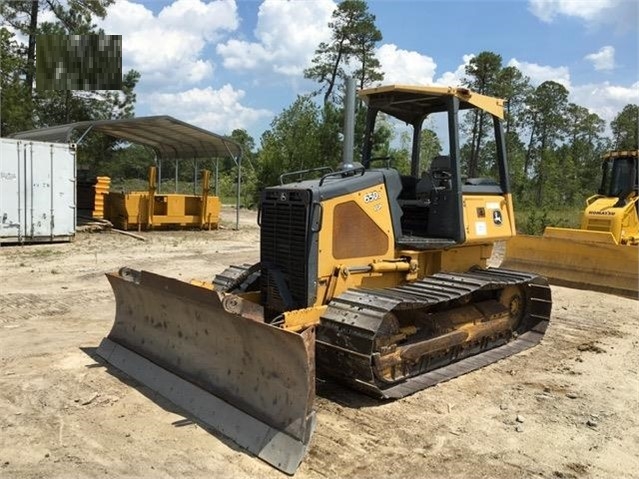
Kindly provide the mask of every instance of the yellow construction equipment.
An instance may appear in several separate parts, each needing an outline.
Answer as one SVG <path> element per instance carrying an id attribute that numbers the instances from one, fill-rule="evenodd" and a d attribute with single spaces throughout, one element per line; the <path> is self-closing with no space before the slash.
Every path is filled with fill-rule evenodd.
<path id="1" fill-rule="evenodd" d="M 638 150 L 608 152 L 603 158 L 603 171 L 601 185 L 597 195 L 589 197 L 582 215 L 580 229 L 547 227 L 542 236 L 518 235 L 507 243 L 506 253 L 502 267 L 531 271 L 544 275 L 554 284 L 613 293 L 637 298 L 639 294 L 639 233 Z"/>
<path id="2" fill-rule="evenodd" d="M 107 196 L 107 211 L 108 218 L 116 228 L 127 229 L 149 230 L 155 228 L 178 227 L 192 227 L 214 229 L 218 228 L 221 205 L 218 197 L 209 195 L 210 173 L 207 169 L 202 171 L 202 195 L 170 194 L 157 194 L 157 172 L 155 166 L 150 166 L 149 171 L 149 184 L 148 191 L 134 192 L 109 192 Z"/>
<path id="3" fill-rule="evenodd" d="M 344 154 L 340 170 L 312 179 L 269 187 L 262 192 L 259 219 L 261 232 L 259 264 L 232 266 L 214 278 L 212 285 L 192 284 L 127 267 L 107 275 L 116 296 L 115 326 L 97 349 L 102 358 L 189 412 L 193 417 L 283 471 L 293 473 L 304 456 L 315 425 L 314 399 L 316 375 L 345 383 L 362 392 L 380 398 L 400 398 L 537 345 L 546 331 L 551 311 L 551 293 L 546 280 L 534 274 L 485 267 L 495 241 L 508 239 L 516 233 L 502 127 L 503 101 L 474 93 L 466 89 L 394 85 L 364 90 L 358 94 L 368 107 L 362 164 L 353 162 L 354 87 L 347 83 Z M 493 121 L 498 178 L 462 178 L 458 120 L 459 111 L 479 108 Z M 395 117 L 413 127 L 412 175 L 403 175 L 389 166 L 375 168 L 373 133 L 378 112 Z M 448 154 L 436 157 L 422 175 L 419 155 L 422 124 L 430 114 L 444 115 L 448 125 Z"/>
<path id="4" fill-rule="evenodd" d="M 105 203 L 105 199 L 109 192 L 111 179 L 107 176 L 98 176 L 96 179 L 96 183 L 94 186 L 94 206 L 92 214 L 92 218 L 103 219 L 104 217 Z"/>

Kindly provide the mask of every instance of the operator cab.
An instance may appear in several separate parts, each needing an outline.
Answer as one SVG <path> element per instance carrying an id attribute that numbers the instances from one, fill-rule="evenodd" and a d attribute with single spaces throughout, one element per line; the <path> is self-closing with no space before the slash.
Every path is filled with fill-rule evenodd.
<path id="1" fill-rule="evenodd" d="M 619 198 L 620 203 L 625 204 L 625 202 L 632 193 L 637 194 L 639 190 L 639 178 L 638 157 L 639 151 L 621 151 L 611 152 L 604 156 L 602 167 L 603 172 L 601 185 L 598 193 L 603 196 Z"/>
<path id="2" fill-rule="evenodd" d="M 359 91 L 359 95 L 368 105 L 362 162 L 365 168 L 383 171 L 391 199 L 396 242 L 399 246 L 418 249 L 444 248 L 477 240 L 477 236 L 485 236 L 485 240 L 497 239 L 493 233 L 498 230 L 486 226 L 493 215 L 493 226 L 500 226 L 502 215 L 510 216 L 513 208 L 494 207 L 502 203 L 499 197 L 509 198 L 510 189 L 508 179 L 504 137 L 501 120 L 503 116 L 503 101 L 474 93 L 462 88 L 401 86 L 393 85 Z M 402 174 L 388 164 L 379 168 L 373 155 L 375 127 L 380 112 L 405 122 L 412 130 L 412 147 L 409 172 Z M 472 110 L 484 113 L 477 116 L 476 124 L 491 123 L 493 159 L 493 165 L 472 165 L 468 158 L 463 158 L 460 143 L 460 110 Z M 420 158 L 423 147 L 421 135 L 424 123 L 428 118 L 447 130 L 447 141 L 442 146 L 443 151 L 430 158 Z M 508 221 L 503 230 L 504 239 L 514 233 L 514 222 Z M 489 173 L 491 177 L 478 175 L 479 171 Z M 481 196 L 489 198 L 484 203 L 478 201 Z M 473 196 L 477 201 L 468 201 Z"/>

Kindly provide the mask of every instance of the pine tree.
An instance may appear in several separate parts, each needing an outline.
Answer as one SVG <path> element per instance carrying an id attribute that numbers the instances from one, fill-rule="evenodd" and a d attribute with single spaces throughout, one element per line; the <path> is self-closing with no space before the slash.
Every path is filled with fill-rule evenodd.
<path id="1" fill-rule="evenodd" d="M 639 149 L 639 106 L 634 104 L 628 104 L 623 109 L 611 122 L 611 127 L 614 139 L 614 148 L 620 150 L 626 149 L 633 150 Z"/>
<path id="2" fill-rule="evenodd" d="M 357 79 L 360 89 L 384 78 L 380 69 L 380 65 L 375 55 L 375 46 L 382 39 L 382 35 L 375 23 L 375 16 L 371 14 L 365 1 L 361 0 L 343 0 L 332 14 L 332 21 L 328 24 L 331 31 L 331 39 L 329 43 L 323 42 L 318 47 L 312 60 L 312 66 L 304 71 L 304 77 L 317 81 L 321 86 L 320 91 L 325 88 L 324 103 L 334 101 L 338 83 L 345 78 L 350 70 Z"/>

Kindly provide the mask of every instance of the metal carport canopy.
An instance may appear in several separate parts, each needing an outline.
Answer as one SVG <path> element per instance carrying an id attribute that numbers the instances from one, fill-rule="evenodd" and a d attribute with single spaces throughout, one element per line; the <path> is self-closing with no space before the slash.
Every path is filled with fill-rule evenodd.
<path id="1" fill-rule="evenodd" d="M 236 160 L 241 156 L 241 149 L 239 145 L 229 138 L 219 135 L 181 121 L 169 116 L 151 116 L 126 119 L 85 121 L 32 130 L 17 133 L 10 136 L 17 139 L 63 143 L 71 142 L 74 131 L 97 131 L 113 137 L 145 145 L 153 149 L 160 159 L 182 159 L 230 157 Z"/>
<path id="2" fill-rule="evenodd" d="M 45 141 L 56 143 L 70 143 L 76 130 L 84 132 L 78 141 L 79 144 L 86 133 L 96 131 L 117 138 L 148 146 L 155 151 L 158 159 L 167 159 L 232 158 L 238 166 L 238 182 L 236 202 L 236 229 L 239 229 L 239 217 L 241 186 L 241 146 L 230 139 L 165 115 L 112 120 L 94 120 L 73 123 L 15 133 L 11 137 L 24 140 Z"/>

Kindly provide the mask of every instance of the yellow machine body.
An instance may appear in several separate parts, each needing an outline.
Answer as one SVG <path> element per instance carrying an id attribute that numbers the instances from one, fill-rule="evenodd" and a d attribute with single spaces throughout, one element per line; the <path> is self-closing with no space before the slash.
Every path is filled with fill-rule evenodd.
<path id="1" fill-rule="evenodd" d="M 210 172 L 205 169 L 202 173 L 202 195 L 172 194 L 157 194 L 156 169 L 153 165 L 149 170 L 149 191 L 137 192 L 110 192 L 107 196 L 107 203 L 108 219 L 118 228 L 126 230 L 149 230 L 155 228 L 187 228 L 218 229 L 221 205 L 218 197 L 209 195 Z"/>
<path id="2" fill-rule="evenodd" d="M 599 194 L 589 197 L 582 215 L 580 229 L 547 227 L 542 236 L 518 235 L 508 242 L 503 267 L 535 272 L 543 275 L 556 284 L 624 295 L 635 298 L 639 297 L 639 207 L 636 184 L 638 151 L 611 151 L 604 156 L 604 173 Z M 616 178 L 621 183 L 627 183 L 626 187 L 606 188 L 606 183 Z M 621 162 L 625 169 L 615 167 L 616 162 Z"/>
<path id="3" fill-rule="evenodd" d="M 180 406 L 198 419 L 284 472 L 293 474 L 306 453 L 315 423 L 314 400 L 316 375 L 343 383 L 377 398 L 400 398 L 530 348 L 540 342 L 549 323 L 552 300 L 546 279 L 533 274 L 485 267 L 495 241 L 507 240 L 515 234 L 515 221 L 506 165 L 502 100 L 479 95 L 464 89 L 394 85 L 359 92 L 369 107 L 362 165 L 351 160 L 346 146 L 341 169 L 316 178 L 264 188 L 260 203 L 260 263 L 231 266 L 210 281 L 185 282 L 127 268 L 107 275 L 116 296 L 116 318 L 112 329 L 97 351 L 105 360 Z M 418 139 L 426 116 L 438 112 L 448 116 L 449 152 L 420 165 L 418 140 L 414 140 L 410 175 L 401 175 L 394 167 L 373 168 L 372 141 L 376 115 L 381 112 L 409 123 Z M 457 114 L 462 110 L 480 108 L 494 121 L 497 178 L 467 178 L 463 176 Z"/>
<path id="4" fill-rule="evenodd" d="M 389 287 L 442 271 L 464 272 L 473 267 L 485 268 L 495 241 L 510 239 L 515 231 L 511 196 L 464 196 L 463 200 L 467 239 L 463 246 L 448 249 L 426 250 L 397 249 L 391 219 L 390 203 L 385 186 L 382 184 L 373 188 L 322 202 L 322 229 L 319 234 L 318 292 L 314 307 L 320 307 L 329 303 L 332 298 L 351 288 L 359 286 L 373 288 Z M 491 219 L 494 211 L 501 212 L 502 222 L 498 227 Z M 376 199 L 367 202 L 368 197 Z"/>

